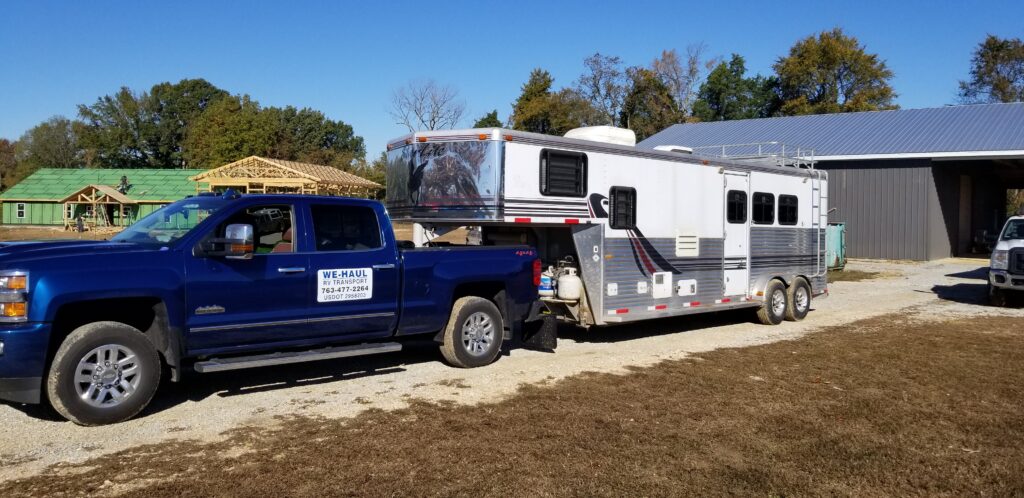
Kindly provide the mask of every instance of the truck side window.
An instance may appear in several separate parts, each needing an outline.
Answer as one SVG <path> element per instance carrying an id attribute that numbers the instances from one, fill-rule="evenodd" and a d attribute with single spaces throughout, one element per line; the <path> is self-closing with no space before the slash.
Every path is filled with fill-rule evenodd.
<path id="1" fill-rule="evenodd" d="M 727 194 L 727 222 L 734 224 L 742 224 L 747 222 L 747 192 L 735 190 L 730 190 Z"/>
<path id="2" fill-rule="evenodd" d="M 628 187 L 611 187 L 609 195 L 610 216 L 609 220 L 611 229 L 636 229 L 636 189 Z"/>
<path id="3" fill-rule="evenodd" d="M 757 224 L 768 225 L 774 224 L 775 210 L 775 198 L 773 194 L 767 193 L 756 192 L 753 194 L 752 219 L 753 223 Z"/>
<path id="4" fill-rule="evenodd" d="M 364 206 L 322 205 L 312 205 L 311 210 L 317 251 L 350 251 L 374 249 L 382 247 L 382 239 L 376 214 L 372 208 Z"/>
<path id="5" fill-rule="evenodd" d="M 248 224 L 253 226 L 255 243 L 254 254 L 259 255 L 277 253 L 288 253 L 295 252 L 292 235 L 293 219 L 293 208 L 289 205 L 260 205 L 247 208 L 233 215 L 227 220 L 221 223 L 215 233 L 222 235 L 228 224 Z M 193 226 L 202 220 L 191 220 Z"/>
<path id="6" fill-rule="evenodd" d="M 586 193 L 586 185 L 587 155 L 580 153 L 543 149 L 540 155 L 540 190 L 542 195 L 551 196 L 585 197 Z"/>
<path id="7" fill-rule="evenodd" d="M 796 225 L 798 220 L 798 197 L 791 195 L 779 195 L 779 209 L 778 217 L 780 225 Z"/>

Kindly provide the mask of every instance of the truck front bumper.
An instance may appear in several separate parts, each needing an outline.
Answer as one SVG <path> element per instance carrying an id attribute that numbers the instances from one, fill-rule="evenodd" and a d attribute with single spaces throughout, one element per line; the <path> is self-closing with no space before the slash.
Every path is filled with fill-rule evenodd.
<path id="1" fill-rule="evenodd" d="M 50 331 L 50 325 L 45 323 L 7 324 L 0 328 L 0 399 L 21 403 L 39 403 L 41 399 L 42 378 L 45 371 Z"/>
<path id="2" fill-rule="evenodd" d="M 992 286 L 1000 289 L 1024 291 L 1024 275 L 1016 274 L 1011 274 L 1004 270 L 998 270 L 990 269 L 989 274 L 989 281 Z"/>

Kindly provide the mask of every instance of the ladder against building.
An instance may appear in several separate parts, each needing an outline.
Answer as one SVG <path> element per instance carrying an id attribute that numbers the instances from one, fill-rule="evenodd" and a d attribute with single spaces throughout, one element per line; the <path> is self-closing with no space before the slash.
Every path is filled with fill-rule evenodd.
<path id="1" fill-rule="evenodd" d="M 127 225 L 127 221 L 122 215 L 116 221 L 109 216 L 108 207 L 115 206 L 118 213 L 123 213 L 126 206 L 133 206 L 138 203 L 112 186 L 91 184 L 84 187 L 64 198 L 61 202 L 64 207 L 63 213 L 65 229 L 70 229 L 77 226 L 75 211 L 76 206 L 87 206 L 87 212 L 83 214 L 86 227 L 91 228 L 101 227 L 106 228 L 114 228 Z"/>

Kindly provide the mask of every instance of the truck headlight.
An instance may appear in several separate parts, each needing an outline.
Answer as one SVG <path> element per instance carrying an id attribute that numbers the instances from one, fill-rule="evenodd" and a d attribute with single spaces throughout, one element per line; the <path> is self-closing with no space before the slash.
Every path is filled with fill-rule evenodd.
<path id="1" fill-rule="evenodd" d="M 0 272 L 0 323 L 22 322 L 27 320 L 27 299 L 29 279 L 28 271 L 4 270 Z"/>
<path id="2" fill-rule="evenodd" d="M 990 267 L 993 269 L 1002 270 L 1006 270 L 1008 267 L 1008 251 L 1004 250 L 998 250 L 992 252 Z"/>

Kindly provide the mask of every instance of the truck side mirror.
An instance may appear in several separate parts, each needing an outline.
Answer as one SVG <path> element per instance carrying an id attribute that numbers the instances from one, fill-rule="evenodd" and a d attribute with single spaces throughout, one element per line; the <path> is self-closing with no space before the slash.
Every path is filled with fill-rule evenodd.
<path id="1" fill-rule="evenodd" d="M 228 259 L 251 259 L 254 251 L 254 230 L 252 225 L 246 224 L 230 224 L 225 228 L 224 245 L 224 256 Z"/>

